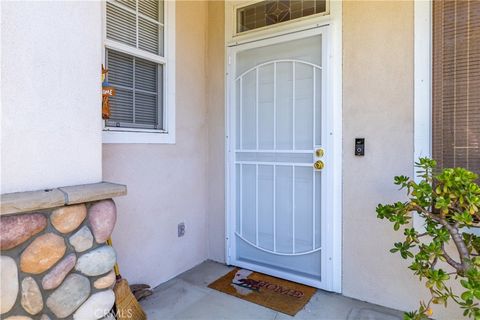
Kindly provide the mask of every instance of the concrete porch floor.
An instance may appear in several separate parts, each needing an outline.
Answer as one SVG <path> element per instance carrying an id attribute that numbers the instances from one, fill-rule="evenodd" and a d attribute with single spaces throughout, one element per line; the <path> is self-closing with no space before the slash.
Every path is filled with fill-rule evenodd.
<path id="1" fill-rule="evenodd" d="M 284 320 L 288 319 L 323 320 L 399 320 L 403 318 L 401 312 L 353 299 L 347 298 L 341 295 L 318 290 L 307 305 L 294 317 L 289 316 L 244 300 L 207 288 L 208 284 L 230 271 L 232 268 L 216 262 L 207 261 L 155 288 L 154 294 L 141 301 L 142 306 L 147 314 L 149 320 L 188 319 L 214 320 L 218 319 L 247 320 Z"/>

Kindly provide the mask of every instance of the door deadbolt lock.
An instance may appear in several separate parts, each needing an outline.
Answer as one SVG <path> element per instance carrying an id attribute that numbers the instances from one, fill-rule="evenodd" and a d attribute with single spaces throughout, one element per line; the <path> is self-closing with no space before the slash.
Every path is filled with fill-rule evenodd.
<path id="1" fill-rule="evenodd" d="M 313 165 L 316 170 L 321 170 L 323 169 L 325 165 L 323 161 L 319 160 L 318 160 L 313 164 L 315 165 Z"/>
<path id="2" fill-rule="evenodd" d="M 315 156 L 319 158 L 324 156 L 325 152 L 324 153 L 324 149 L 318 148 L 320 149 L 316 149 L 315 152 Z"/>

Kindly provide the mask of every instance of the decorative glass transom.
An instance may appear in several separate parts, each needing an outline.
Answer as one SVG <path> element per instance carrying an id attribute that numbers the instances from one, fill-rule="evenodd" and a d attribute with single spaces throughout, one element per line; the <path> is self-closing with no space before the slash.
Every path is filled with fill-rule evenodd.
<path id="1" fill-rule="evenodd" d="M 255 29 L 288 21 L 315 14 L 324 13 L 327 11 L 326 0 L 265 0 L 237 9 L 237 28 L 236 32 L 239 33 Z"/>

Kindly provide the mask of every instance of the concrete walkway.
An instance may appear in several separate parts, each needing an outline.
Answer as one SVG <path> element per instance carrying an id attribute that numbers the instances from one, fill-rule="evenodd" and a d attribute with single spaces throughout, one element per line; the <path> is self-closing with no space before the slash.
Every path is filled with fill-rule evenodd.
<path id="1" fill-rule="evenodd" d="M 401 312 L 360 301 L 344 297 L 340 295 L 318 290 L 307 305 L 294 318 L 287 315 L 208 288 L 208 284 L 230 271 L 232 268 L 210 261 L 206 261 L 198 266 L 161 285 L 154 290 L 154 294 L 142 301 L 141 303 L 148 316 L 148 320 L 189 319 L 214 320 L 218 319 L 247 320 L 279 320 L 294 319 L 317 320 L 399 320 L 403 318 Z"/>

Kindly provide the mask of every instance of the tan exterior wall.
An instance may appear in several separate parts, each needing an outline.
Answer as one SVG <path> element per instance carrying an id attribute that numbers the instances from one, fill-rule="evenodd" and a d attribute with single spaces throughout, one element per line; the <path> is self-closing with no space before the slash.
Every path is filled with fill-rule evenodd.
<path id="1" fill-rule="evenodd" d="M 224 158 L 224 1 L 177 1 L 176 16 L 176 144 L 103 144 L 103 179 L 128 184 L 128 195 L 117 200 L 119 216 L 113 237 L 122 273 L 130 282 L 157 285 L 209 258 L 224 262 L 225 243 Z M 413 25 L 413 1 L 358 1 L 344 1 L 343 10 L 343 271 L 342 287 L 344 295 L 398 309 L 415 309 L 426 291 L 407 268 L 407 263 L 388 251 L 394 242 L 401 240 L 401 234 L 394 234 L 390 224 L 376 219 L 375 208 L 378 203 L 399 200 L 402 195 L 392 183 L 393 175 L 413 175 Z M 100 181 L 102 175 L 101 158 L 100 81 L 101 47 L 101 2 L 72 2 L 24 3 L 2 3 L 2 50 L 1 193 Z M 366 137 L 366 156 L 352 156 L 355 137 Z M 445 311 L 434 311 L 438 319 L 459 319 L 456 309 Z M 186 223 L 186 236 L 177 238 L 177 225 L 180 221 Z M 59 18 L 51 23 L 52 14 Z"/>
<path id="2" fill-rule="evenodd" d="M 413 23 L 414 14 L 413 1 L 345 1 L 343 7 L 343 206 L 343 295 L 402 310 L 412 310 L 417 308 L 420 299 L 429 297 L 424 286 L 414 277 L 405 260 L 389 252 L 394 242 L 402 240 L 401 233 L 394 234 L 391 224 L 376 218 L 375 208 L 378 203 L 386 203 L 401 200 L 403 195 L 393 183 L 393 175 L 413 175 L 414 120 L 413 115 L 414 44 Z M 447 311 L 440 307 L 435 309 L 434 316 L 438 319 L 461 319 L 456 309 L 452 307 Z M 358 158 L 353 155 L 355 137 L 366 137 L 366 155 Z"/>
<path id="3" fill-rule="evenodd" d="M 114 244 L 118 251 L 120 270 L 131 283 L 146 283 L 155 286 L 207 259 L 207 231 L 206 224 L 208 179 L 207 172 L 208 145 L 207 141 L 206 70 L 207 1 L 178 1 L 176 7 L 176 145 L 152 144 L 103 144 L 103 159 L 104 179 L 125 183 L 128 187 L 128 195 L 118 199 L 118 221 L 113 237 Z M 177 225 L 180 221 L 186 223 L 186 232 L 185 237 L 177 238 Z"/>
<path id="4" fill-rule="evenodd" d="M 132 282 L 145 282 L 156 285 L 208 258 L 223 262 L 225 249 L 224 180 L 224 7 L 223 1 L 193 2 L 178 1 L 177 7 L 177 145 L 104 145 L 104 178 L 128 184 L 129 196 L 118 199 L 120 217 L 114 236 L 123 274 Z M 412 275 L 405 262 L 389 252 L 394 242 L 401 240 L 401 234 L 394 235 L 390 224 L 376 218 L 375 208 L 378 203 L 398 200 L 403 196 L 392 183 L 394 174 L 413 175 L 413 1 L 362 1 L 344 1 L 343 10 L 343 261 L 342 291 L 344 295 L 366 301 L 402 310 L 417 309 L 419 299 L 427 297 L 427 292 Z M 353 157 L 353 144 L 356 137 L 366 137 L 366 157 Z M 445 311 L 440 307 L 434 312 L 438 319 L 460 319 L 456 310 Z M 176 227 L 180 221 L 186 222 L 187 232 L 185 238 L 177 238 Z"/>
<path id="5" fill-rule="evenodd" d="M 224 93 L 225 89 L 224 83 L 225 71 L 225 43 L 224 32 L 225 22 L 224 15 L 225 5 L 224 1 L 208 1 L 208 8 L 207 66 L 207 110 L 208 132 L 208 162 L 207 166 L 208 180 L 208 238 L 209 258 L 221 262 L 225 262 L 225 97 Z"/>

